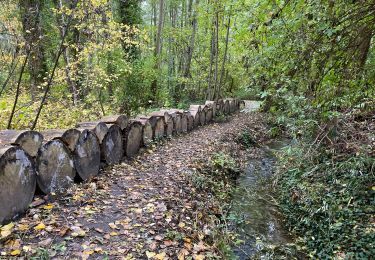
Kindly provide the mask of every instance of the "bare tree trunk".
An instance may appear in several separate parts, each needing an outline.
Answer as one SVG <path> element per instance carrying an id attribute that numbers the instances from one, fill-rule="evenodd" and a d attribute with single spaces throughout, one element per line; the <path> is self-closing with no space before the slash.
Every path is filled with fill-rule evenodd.
<path id="1" fill-rule="evenodd" d="M 159 15 L 158 28 L 156 38 L 156 42 L 154 54 L 155 60 L 155 64 L 154 69 L 159 71 L 160 67 L 161 57 L 160 57 L 162 50 L 161 45 L 162 47 L 162 38 L 161 40 L 163 26 L 164 16 L 164 0 L 160 0 L 159 5 Z M 157 79 L 154 79 L 151 85 L 151 91 L 152 95 L 156 100 L 158 90 L 157 81 Z"/>
<path id="2" fill-rule="evenodd" d="M 218 68 L 219 50 L 219 35 L 218 37 L 219 31 L 219 22 L 218 11 L 216 11 L 216 22 L 215 27 L 216 25 L 215 31 L 216 29 L 215 40 L 215 67 L 214 80 L 215 84 L 213 90 L 214 88 L 214 92 L 211 98 L 213 99 L 215 98 L 217 94 L 218 82 Z"/>
<path id="3" fill-rule="evenodd" d="M 218 89 L 216 97 L 217 99 L 220 95 L 221 89 L 223 85 L 223 81 L 225 70 L 226 61 L 227 57 L 228 47 L 229 36 L 231 19 L 231 7 L 230 9 L 228 19 L 226 35 L 225 46 L 224 55 L 222 64 L 221 68 L 220 79 L 218 87 Z"/>
<path id="4" fill-rule="evenodd" d="M 30 51 L 28 50 L 23 64 L 21 68 L 21 69 L 17 85 L 16 94 L 14 102 L 12 109 L 7 126 L 7 129 L 11 129 L 11 126 L 15 111 L 17 105 L 20 92 L 20 86 L 23 74 L 28 61 L 30 55 Z"/>
<path id="5" fill-rule="evenodd" d="M 43 1 L 37 0 L 19 0 L 19 4 L 22 16 L 23 34 L 28 47 L 26 47 L 30 49 L 30 55 L 28 63 L 28 67 L 30 72 L 31 88 L 31 94 L 34 95 L 37 90 L 37 87 L 43 83 L 45 75 L 47 71 L 47 66 L 44 53 L 44 47 L 42 43 L 43 36 L 43 32 L 41 24 L 40 12 L 43 7 Z"/>
<path id="6" fill-rule="evenodd" d="M 69 51 L 68 48 L 64 48 L 63 52 L 62 54 L 64 59 L 65 65 L 65 74 L 66 80 L 71 92 L 73 105 L 77 104 L 79 100 L 78 91 L 76 83 L 76 81 L 72 80 L 71 64 L 69 55 Z M 60 37 L 62 37 L 67 33 L 63 30 L 66 26 L 66 18 L 64 14 L 62 12 L 60 19 L 57 19 L 57 20 L 59 24 Z M 62 1 L 63 0 L 55 0 L 55 5 L 61 10 L 63 6 Z"/>

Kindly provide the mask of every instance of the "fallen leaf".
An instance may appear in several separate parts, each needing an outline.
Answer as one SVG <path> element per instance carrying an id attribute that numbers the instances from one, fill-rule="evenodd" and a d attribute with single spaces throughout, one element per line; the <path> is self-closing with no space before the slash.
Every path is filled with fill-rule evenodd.
<path id="1" fill-rule="evenodd" d="M 146 251 L 146 255 L 148 259 L 149 259 L 153 258 L 156 254 L 156 253 L 148 251 Z"/>
<path id="2" fill-rule="evenodd" d="M 193 257 L 194 260 L 204 260 L 205 258 L 205 256 L 200 254 L 201 255 L 198 255 L 194 254 Z"/>
<path id="3" fill-rule="evenodd" d="M 10 253 L 12 256 L 17 256 L 21 254 L 21 251 L 18 249 L 13 251 Z"/>
<path id="4" fill-rule="evenodd" d="M 181 228 L 183 228 L 187 225 L 185 223 L 181 222 L 177 225 Z"/>
<path id="5" fill-rule="evenodd" d="M 45 224 L 41 222 L 42 223 L 40 223 L 35 227 L 33 228 L 36 230 L 42 230 L 46 228 Z"/>
<path id="6" fill-rule="evenodd" d="M 43 208 L 46 210 L 50 210 L 54 208 L 54 205 L 49 203 L 50 204 L 45 205 Z"/>
<path id="7" fill-rule="evenodd" d="M 164 260 L 165 256 L 166 258 L 166 254 L 167 253 L 163 252 L 161 253 L 160 253 L 154 256 L 154 258 L 158 259 L 159 260 Z"/>

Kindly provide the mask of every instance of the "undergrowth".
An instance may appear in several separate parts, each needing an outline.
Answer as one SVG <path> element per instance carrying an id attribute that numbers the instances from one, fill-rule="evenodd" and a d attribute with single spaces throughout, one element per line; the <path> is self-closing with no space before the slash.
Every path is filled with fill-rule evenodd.
<path id="1" fill-rule="evenodd" d="M 232 251 L 231 244 L 236 241 L 236 233 L 229 231 L 227 224 L 228 211 L 230 207 L 231 196 L 236 188 L 236 180 L 240 174 L 240 170 L 234 158 L 227 153 L 219 152 L 214 154 L 209 162 L 204 162 L 200 163 L 201 167 L 193 174 L 191 180 L 198 191 L 204 192 L 212 195 L 217 207 L 216 210 L 211 210 L 211 214 L 215 221 L 216 222 L 212 237 L 213 242 L 220 253 L 223 259 L 234 259 L 235 257 Z"/>
<path id="2" fill-rule="evenodd" d="M 279 201 L 282 211 L 286 218 L 289 228 L 299 236 L 299 242 L 312 258 L 325 259 L 371 259 L 375 254 L 375 228 L 374 224 L 375 202 L 375 184 L 374 131 L 375 125 L 373 112 L 366 113 L 353 111 L 338 113 L 333 117 L 327 120 L 321 119 L 316 120 L 304 114 L 305 118 L 272 118 L 271 122 L 279 122 L 273 126 L 280 130 L 273 132 L 288 133 L 294 140 L 294 145 L 278 153 L 279 165 L 279 173 L 275 181 L 279 196 Z"/>

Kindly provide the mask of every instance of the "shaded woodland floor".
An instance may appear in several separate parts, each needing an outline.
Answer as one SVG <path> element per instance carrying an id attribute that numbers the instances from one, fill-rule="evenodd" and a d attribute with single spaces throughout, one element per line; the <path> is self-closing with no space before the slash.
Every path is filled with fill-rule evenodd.
<path id="1" fill-rule="evenodd" d="M 89 183 L 74 186 L 68 195 L 61 198 L 48 198 L 47 202 L 33 208 L 22 218 L 15 222 L 11 236 L 5 241 L 0 241 L 2 255 L 34 256 L 41 257 L 101 259 L 105 257 L 112 259 L 144 259 L 148 258 L 161 259 L 184 259 L 189 256 L 198 259 L 214 256 L 221 258 L 212 238 L 216 219 L 214 215 L 218 213 L 220 206 L 212 195 L 202 190 L 197 191 L 192 181 L 195 170 L 210 159 L 212 155 L 220 151 L 231 150 L 238 154 L 237 159 L 243 158 L 246 153 L 234 142 L 235 136 L 246 128 L 253 132 L 256 139 L 262 139 L 265 132 L 261 113 L 238 113 L 222 123 L 214 123 L 198 129 L 188 134 L 177 137 L 151 148 L 147 149 L 136 158 L 105 170 L 97 177 Z"/>

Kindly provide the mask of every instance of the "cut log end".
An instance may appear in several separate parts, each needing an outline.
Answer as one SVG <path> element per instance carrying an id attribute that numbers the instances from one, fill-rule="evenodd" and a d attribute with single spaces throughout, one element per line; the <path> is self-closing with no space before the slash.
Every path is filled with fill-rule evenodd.
<path id="1" fill-rule="evenodd" d="M 39 132 L 33 131 L 26 131 L 6 130 L 2 130 L 4 131 L 0 131 L 0 145 L 7 145 L 11 144 L 18 145 L 32 157 L 36 157 L 39 149 L 41 147 L 43 140 L 43 136 Z"/>
<path id="2" fill-rule="evenodd" d="M 127 128 L 128 122 L 128 117 L 124 115 L 115 115 L 111 116 L 108 116 L 104 117 L 99 121 L 103 122 L 107 124 L 115 124 L 119 126 L 121 130 L 123 130 Z"/>
<path id="3" fill-rule="evenodd" d="M 130 123 L 125 131 L 124 136 L 124 144 L 125 152 L 126 156 L 131 158 L 135 156 L 138 152 L 141 146 L 143 136 L 142 133 L 142 128 L 143 128 L 141 124 L 136 122 L 131 122 L 133 123 Z"/>
<path id="4" fill-rule="evenodd" d="M 62 141 L 58 140 L 53 140 L 44 144 L 38 152 L 38 156 L 36 162 L 38 171 L 37 180 L 38 185 L 41 191 L 46 194 L 51 193 L 56 193 L 60 194 L 67 190 L 74 181 L 76 173 L 74 167 L 73 159 L 72 155 L 70 151 Z"/>
<path id="5" fill-rule="evenodd" d="M 100 165 L 100 157 L 101 159 L 100 151 L 100 147 L 98 139 L 93 132 L 88 130 L 85 130 L 81 133 L 74 151 L 74 157 L 73 155 L 74 163 L 78 176 L 83 180 L 87 180 L 95 176 L 99 173 Z"/>
<path id="6" fill-rule="evenodd" d="M 124 153 L 123 144 L 122 133 L 121 129 L 118 125 L 114 124 L 110 125 L 107 133 L 103 139 L 103 140 L 100 146 L 101 146 L 101 152 L 102 158 L 106 163 L 110 165 L 117 164 L 122 160 Z"/>
<path id="7" fill-rule="evenodd" d="M 17 215 L 26 211 L 34 196 L 36 185 L 36 172 L 31 158 L 24 150 L 19 147 L 3 147 L 0 151 L 0 224 L 11 219 Z"/>

